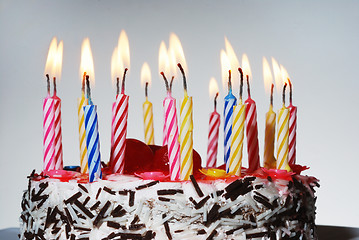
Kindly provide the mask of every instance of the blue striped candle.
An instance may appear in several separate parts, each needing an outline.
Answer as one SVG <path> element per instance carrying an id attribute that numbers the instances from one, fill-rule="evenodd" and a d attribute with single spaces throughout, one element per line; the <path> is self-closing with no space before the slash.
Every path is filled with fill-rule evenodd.
<path id="1" fill-rule="evenodd" d="M 227 166 L 228 166 L 227 162 L 229 159 L 230 155 L 231 137 L 232 133 L 233 113 L 233 109 L 236 104 L 237 104 L 237 100 L 235 96 L 232 94 L 232 90 L 230 86 L 228 95 L 224 98 L 225 103 L 224 108 L 224 161 L 226 165 Z"/>
<path id="2" fill-rule="evenodd" d="M 89 178 L 89 182 L 93 182 L 97 180 L 102 178 L 101 165 L 100 145 L 99 138 L 98 125 L 97 110 L 97 106 L 92 104 L 84 106 L 85 129 L 86 133 L 86 138 L 87 152 L 88 160 Z"/>

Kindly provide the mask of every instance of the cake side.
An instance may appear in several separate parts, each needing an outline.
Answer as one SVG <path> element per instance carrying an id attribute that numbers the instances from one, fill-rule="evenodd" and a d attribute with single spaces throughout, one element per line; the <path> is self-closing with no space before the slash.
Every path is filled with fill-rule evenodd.
<path id="1" fill-rule="evenodd" d="M 300 175 L 294 175 L 289 179 L 274 179 L 270 177 L 248 176 L 242 178 L 227 180 L 222 179 L 201 181 L 196 181 L 172 182 L 163 182 L 141 179 L 133 176 L 113 175 L 109 179 L 91 183 L 79 183 L 75 180 L 63 182 L 50 178 L 38 179 L 30 177 L 28 189 L 24 193 L 22 203 L 22 211 L 20 219 L 20 239 L 182 239 L 317 239 L 315 225 L 315 188 L 318 184 L 316 179 Z"/>

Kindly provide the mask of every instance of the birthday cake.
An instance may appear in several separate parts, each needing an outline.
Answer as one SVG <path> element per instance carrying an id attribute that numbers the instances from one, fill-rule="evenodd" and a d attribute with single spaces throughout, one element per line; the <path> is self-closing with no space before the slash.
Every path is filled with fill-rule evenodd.
<path id="1" fill-rule="evenodd" d="M 318 186 L 318 179 L 283 170 L 269 170 L 262 168 L 251 174 L 240 177 L 230 176 L 214 177 L 207 173 L 201 174 L 197 165 L 190 181 L 171 181 L 164 175 L 154 176 L 159 180 L 146 180 L 149 178 L 140 174 L 133 175 L 105 174 L 102 180 L 90 183 L 84 174 L 69 172 L 50 176 L 43 173 L 39 175 L 34 172 L 29 176 L 29 185 L 23 196 L 20 222 L 20 239 L 317 239 L 315 223 L 315 187 Z M 129 141 L 129 146 L 132 142 L 139 145 L 139 141 Z M 164 149 L 159 147 L 158 154 Z M 126 156 L 133 162 L 131 155 Z M 153 162 L 159 164 L 158 159 Z"/>

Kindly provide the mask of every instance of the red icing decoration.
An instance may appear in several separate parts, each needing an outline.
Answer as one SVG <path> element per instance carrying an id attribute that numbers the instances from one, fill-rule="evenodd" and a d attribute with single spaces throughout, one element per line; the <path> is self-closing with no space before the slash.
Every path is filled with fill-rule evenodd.
<path id="1" fill-rule="evenodd" d="M 169 180 L 170 174 L 166 175 L 162 172 L 144 172 L 142 173 L 134 173 L 134 175 L 141 178 L 145 180 L 156 180 L 160 181 Z"/>
<path id="2" fill-rule="evenodd" d="M 82 175 L 78 173 L 73 171 L 59 170 L 51 170 L 49 171 L 44 171 L 43 174 L 44 175 L 48 176 L 55 179 L 58 179 L 63 182 L 67 182 L 72 179 L 73 179 L 77 176 L 78 176 Z"/>
<path id="3" fill-rule="evenodd" d="M 300 175 L 302 171 L 309 169 L 309 167 L 300 165 L 298 164 L 293 164 L 291 165 L 290 166 L 291 170 L 295 173 L 299 175 Z"/>
<path id="4" fill-rule="evenodd" d="M 153 160 L 153 153 L 150 147 L 144 143 L 138 140 L 134 139 L 127 139 L 126 142 L 125 161 L 124 170 L 124 174 L 133 174 L 136 172 L 141 172 L 148 171 L 151 167 Z"/>
<path id="5" fill-rule="evenodd" d="M 292 181 L 292 175 L 296 175 L 295 174 L 294 172 L 288 172 L 287 170 L 273 169 L 259 168 L 261 169 L 257 169 L 252 175 L 257 177 L 266 178 L 271 177 L 272 180 L 281 179 L 283 180 Z"/>

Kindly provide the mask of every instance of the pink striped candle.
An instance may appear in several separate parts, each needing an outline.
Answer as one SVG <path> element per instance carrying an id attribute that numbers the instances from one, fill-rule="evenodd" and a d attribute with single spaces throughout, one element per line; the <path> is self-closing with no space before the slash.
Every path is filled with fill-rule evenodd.
<path id="1" fill-rule="evenodd" d="M 180 177 L 180 146 L 178 138 L 179 138 L 178 126 L 176 108 L 176 101 L 171 95 L 171 91 L 168 85 L 167 80 L 163 72 L 161 72 L 166 84 L 167 92 L 167 96 L 164 100 L 163 103 L 165 115 L 165 122 L 164 120 L 166 134 L 168 142 L 167 146 L 168 152 L 170 172 L 170 176 L 171 180 L 178 180 Z"/>
<path id="2" fill-rule="evenodd" d="M 124 88 L 125 76 L 128 69 L 126 68 L 123 76 L 121 94 L 118 94 L 120 88 L 117 88 L 117 93 L 116 100 L 113 104 L 113 108 L 112 114 L 113 112 L 112 123 L 112 135 L 111 139 L 112 139 L 111 153 L 110 165 L 113 173 L 118 173 L 123 174 L 124 171 L 126 142 L 127 128 L 128 109 L 129 101 L 129 96 L 124 94 Z"/>
<path id="3" fill-rule="evenodd" d="M 290 88 L 290 103 L 288 107 L 290 113 L 289 120 L 289 148 L 288 159 L 289 165 L 293 165 L 296 164 L 296 139 L 297 119 L 297 107 L 292 105 L 292 84 L 289 78 L 288 79 L 288 80 Z"/>
<path id="4" fill-rule="evenodd" d="M 163 146 L 167 145 L 168 143 L 167 135 L 166 130 L 166 124 L 164 121 L 163 128 Z"/>
<path id="5" fill-rule="evenodd" d="M 215 168 L 217 164 L 218 141 L 219 133 L 220 119 L 220 115 L 216 110 L 216 100 L 218 96 L 218 93 L 217 93 L 214 100 L 214 111 L 210 114 L 209 125 L 208 141 L 207 156 L 207 162 L 206 167 L 209 168 Z"/>
<path id="6" fill-rule="evenodd" d="M 57 95 L 56 83 L 56 79 L 54 76 L 53 80 L 54 86 L 54 93 L 52 98 L 54 102 L 54 128 L 55 132 L 54 139 L 54 154 L 55 168 L 56 170 L 63 169 L 63 159 L 62 138 L 61 117 L 61 100 Z"/>
<path id="7" fill-rule="evenodd" d="M 43 147 L 44 161 L 43 170 L 47 171 L 54 170 L 56 166 L 54 156 L 54 142 L 55 138 L 54 119 L 54 101 L 50 96 L 50 80 L 48 75 L 46 75 L 47 79 L 47 96 L 44 98 L 43 103 Z"/>
<path id="8" fill-rule="evenodd" d="M 258 138 L 257 115 L 256 109 L 256 105 L 255 101 L 251 98 L 250 91 L 249 78 L 247 74 L 247 83 L 248 97 L 246 101 L 245 100 L 246 110 L 245 114 L 246 128 L 247 145 L 248 157 L 248 168 L 247 173 L 253 172 L 260 167 L 259 149 Z"/>

